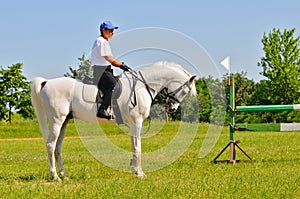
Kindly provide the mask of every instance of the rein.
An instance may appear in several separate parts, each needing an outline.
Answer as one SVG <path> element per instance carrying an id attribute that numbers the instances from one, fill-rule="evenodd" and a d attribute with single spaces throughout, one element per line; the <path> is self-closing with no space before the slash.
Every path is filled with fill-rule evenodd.
<path id="1" fill-rule="evenodd" d="M 164 98 L 169 98 L 177 102 L 177 103 L 181 103 L 181 101 L 176 98 L 175 95 L 179 92 L 186 86 L 191 90 L 191 88 L 189 84 L 189 80 L 186 81 L 186 82 L 173 91 L 166 94 L 165 94 L 158 92 L 158 95 Z M 152 101 L 152 103 L 154 99 L 151 93 L 151 91 L 156 92 L 156 90 L 150 87 L 147 83 L 144 77 L 141 72 L 137 73 L 135 70 L 131 69 L 127 72 L 130 72 L 131 75 L 144 84 L 147 90 L 149 95 L 150 95 Z M 136 98 L 136 95 L 134 91 L 134 95 Z M 136 105 L 136 100 L 135 98 L 135 104 L 133 105 Z M 141 78 L 139 78 L 138 74 L 139 74 Z"/>

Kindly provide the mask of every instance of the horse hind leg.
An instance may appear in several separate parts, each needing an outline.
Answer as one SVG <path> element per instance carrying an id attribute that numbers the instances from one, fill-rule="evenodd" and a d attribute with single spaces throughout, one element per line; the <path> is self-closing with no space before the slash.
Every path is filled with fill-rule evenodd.
<path id="1" fill-rule="evenodd" d="M 67 125 L 69 121 L 72 117 L 72 113 L 70 113 L 65 120 L 61 128 L 60 132 L 56 145 L 55 150 L 54 152 L 56 161 L 58 166 L 59 172 L 60 175 L 65 179 L 69 179 L 69 177 L 66 172 L 64 168 L 61 153 L 62 147 L 62 143 L 64 138 Z"/>
<path id="2" fill-rule="evenodd" d="M 53 118 L 53 121 L 50 121 L 50 130 L 46 144 L 48 155 L 49 165 L 50 169 L 50 173 L 53 178 L 53 180 L 58 181 L 60 182 L 61 180 L 57 174 L 56 168 L 55 165 L 55 156 L 54 151 L 55 153 L 58 138 L 59 138 L 62 126 L 63 123 L 65 119 L 61 119 Z"/>

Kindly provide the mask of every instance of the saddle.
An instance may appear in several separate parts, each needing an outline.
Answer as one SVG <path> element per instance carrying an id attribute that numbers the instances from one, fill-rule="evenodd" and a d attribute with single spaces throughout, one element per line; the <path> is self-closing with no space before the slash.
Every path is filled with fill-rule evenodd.
<path id="1" fill-rule="evenodd" d="M 83 84 L 83 89 L 82 96 L 84 101 L 91 103 L 95 103 L 99 104 L 102 103 L 102 99 L 104 94 L 102 93 L 101 89 L 98 89 L 94 82 L 94 79 L 86 75 L 85 76 L 83 80 L 84 86 Z"/>
<path id="2" fill-rule="evenodd" d="M 86 75 L 85 76 L 83 80 L 84 85 L 83 86 L 82 96 L 84 101 L 91 103 L 97 103 L 97 107 L 99 107 L 103 100 L 104 93 L 99 89 L 98 88 L 94 81 L 94 79 Z M 115 87 L 112 94 L 112 103 L 113 111 L 115 115 L 116 122 L 119 124 L 123 124 L 123 120 L 122 119 L 120 110 L 117 104 L 117 100 L 121 94 L 122 90 L 122 85 L 118 82 Z M 116 78 L 119 79 L 119 77 Z"/>

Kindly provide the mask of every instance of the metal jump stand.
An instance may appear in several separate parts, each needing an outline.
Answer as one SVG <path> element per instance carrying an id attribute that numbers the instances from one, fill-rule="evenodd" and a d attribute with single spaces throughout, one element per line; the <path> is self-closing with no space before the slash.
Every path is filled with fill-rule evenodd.
<path id="1" fill-rule="evenodd" d="M 230 76 L 229 77 L 229 82 L 228 82 L 230 90 L 230 103 L 229 107 L 230 115 L 230 140 L 229 142 L 221 151 L 211 162 L 214 163 L 229 163 L 234 164 L 238 162 L 253 162 L 253 159 L 237 144 L 241 142 L 239 140 L 235 141 L 234 137 L 235 129 L 235 115 L 236 111 L 235 102 L 235 93 L 234 80 L 234 76 L 232 75 Z M 228 160 L 217 160 L 229 146 L 230 150 L 230 159 Z M 250 160 L 237 160 L 236 157 L 236 148 L 237 148 Z"/>

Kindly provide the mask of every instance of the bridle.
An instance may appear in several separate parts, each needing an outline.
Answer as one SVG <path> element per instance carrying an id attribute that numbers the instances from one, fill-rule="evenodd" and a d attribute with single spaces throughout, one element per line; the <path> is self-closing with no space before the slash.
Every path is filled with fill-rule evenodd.
<path id="1" fill-rule="evenodd" d="M 158 92 L 154 89 L 149 86 L 144 77 L 140 71 L 138 73 L 132 69 L 131 69 L 127 72 L 130 72 L 132 76 L 136 78 L 136 79 L 144 84 L 149 94 L 153 103 L 154 99 L 154 98 L 151 92 L 151 91 L 155 93 L 156 91 L 158 94 L 158 95 L 172 102 L 172 103 L 177 102 L 175 103 L 180 103 L 183 101 L 176 98 L 175 95 L 181 91 L 186 87 L 190 88 L 189 89 L 189 92 L 192 88 L 190 86 L 190 80 L 188 80 L 176 89 L 175 90 L 170 92 L 166 94 L 159 92 Z"/>
<path id="2" fill-rule="evenodd" d="M 165 97 L 170 99 L 171 100 L 176 101 L 174 102 L 181 103 L 182 101 L 181 99 L 181 101 L 176 98 L 175 95 L 185 88 L 186 87 L 188 87 L 190 92 L 191 88 L 192 89 L 190 86 L 190 82 L 188 79 L 186 82 L 173 91 L 166 94 Z"/>

